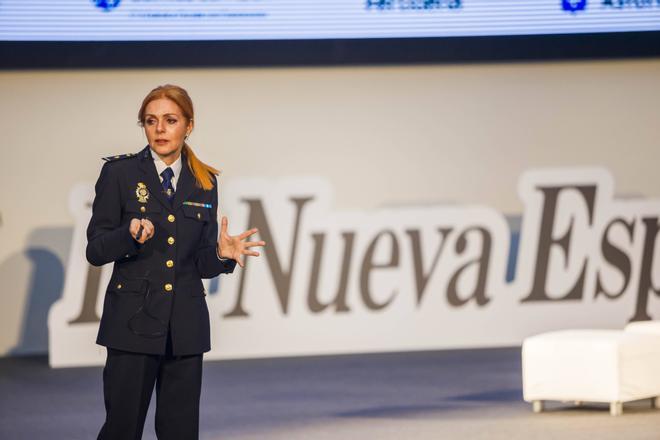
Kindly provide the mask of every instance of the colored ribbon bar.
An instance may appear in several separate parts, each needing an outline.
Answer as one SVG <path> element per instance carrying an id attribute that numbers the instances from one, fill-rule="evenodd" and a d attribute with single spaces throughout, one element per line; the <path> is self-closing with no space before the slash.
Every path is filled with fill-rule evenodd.
<path id="1" fill-rule="evenodd" d="M 210 204 L 200 203 L 196 202 L 184 201 L 183 203 L 184 205 L 200 207 L 207 208 L 212 208 L 212 205 Z"/>

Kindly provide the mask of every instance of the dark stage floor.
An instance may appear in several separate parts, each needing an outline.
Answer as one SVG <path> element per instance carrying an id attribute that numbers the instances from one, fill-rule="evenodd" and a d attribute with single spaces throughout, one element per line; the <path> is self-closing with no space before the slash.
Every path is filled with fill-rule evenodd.
<path id="1" fill-rule="evenodd" d="M 409 439 L 465 438 L 484 439 L 538 438 L 543 439 L 660 439 L 660 411 L 650 409 L 647 401 L 626 405 L 623 417 L 610 417 L 606 406 L 595 405 L 578 408 L 556 405 L 544 414 L 532 414 L 530 406 L 522 401 L 520 348 L 496 349 L 465 350 L 206 362 L 201 411 L 201 439 L 207 439 L 345 439 Z M 104 418 L 101 388 L 101 367 L 50 370 L 45 357 L 0 358 L 0 440 L 27 439 L 94 439 Z M 154 439 L 153 411 L 149 413 L 144 439 Z"/>

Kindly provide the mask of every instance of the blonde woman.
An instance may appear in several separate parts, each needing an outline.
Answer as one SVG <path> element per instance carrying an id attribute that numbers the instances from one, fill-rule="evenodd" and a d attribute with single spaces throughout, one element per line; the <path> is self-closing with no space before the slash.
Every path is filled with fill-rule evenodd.
<path id="1" fill-rule="evenodd" d="M 194 126 L 193 104 L 187 92 L 178 86 L 166 85 L 152 90 L 143 100 L 138 116 L 149 143 L 141 152 L 107 158 L 95 187 L 96 192 L 87 233 L 87 260 L 95 266 L 114 263 L 113 272 L 106 292 L 97 343 L 107 348 L 107 358 L 103 374 L 106 420 L 97 438 L 105 440 L 141 439 L 146 414 L 154 387 L 157 395 L 155 422 L 157 436 L 161 440 L 189 440 L 198 438 L 203 353 L 210 350 L 210 325 L 202 279 L 231 273 L 237 263 L 242 266 L 244 257 L 260 255 L 252 247 L 265 246 L 264 241 L 245 241 L 258 230 L 252 229 L 232 237 L 227 233 L 228 221 L 223 216 L 219 236 L 217 217 L 218 199 L 216 169 L 200 161 L 186 142 Z"/>

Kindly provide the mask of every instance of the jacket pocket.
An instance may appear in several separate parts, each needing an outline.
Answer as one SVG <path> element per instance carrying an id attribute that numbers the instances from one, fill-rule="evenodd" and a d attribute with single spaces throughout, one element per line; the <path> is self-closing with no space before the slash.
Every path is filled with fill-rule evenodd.
<path id="1" fill-rule="evenodd" d="M 122 295 L 141 295 L 145 293 L 147 285 L 147 280 L 139 280 L 133 279 L 134 280 L 124 279 L 118 277 L 110 281 L 107 291 Z"/>
<path id="2" fill-rule="evenodd" d="M 127 201 L 124 208 L 125 212 L 130 213 L 136 213 L 140 214 L 161 212 L 162 209 L 160 205 L 157 201 L 149 201 L 146 203 L 141 203 L 136 200 L 130 200 Z"/>
<path id="3" fill-rule="evenodd" d="M 186 205 L 182 205 L 182 209 L 185 217 L 192 219 L 198 222 L 208 222 L 210 219 L 210 209 L 208 208 L 199 207 Z"/>

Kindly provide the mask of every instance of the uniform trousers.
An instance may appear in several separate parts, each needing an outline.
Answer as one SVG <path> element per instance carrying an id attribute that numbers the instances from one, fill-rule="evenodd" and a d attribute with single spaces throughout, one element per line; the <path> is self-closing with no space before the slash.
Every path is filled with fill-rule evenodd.
<path id="1" fill-rule="evenodd" d="M 106 420 L 98 436 L 98 440 L 141 440 L 146 415 L 154 387 L 156 387 L 156 398 L 155 429 L 158 440 L 194 440 L 199 438 L 199 408 L 202 374 L 202 354 L 187 356 L 172 356 L 171 339 L 169 333 L 166 355 L 142 354 L 107 348 L 107 359 L 103 374 L 104 397 L 106 412 Z"/>

